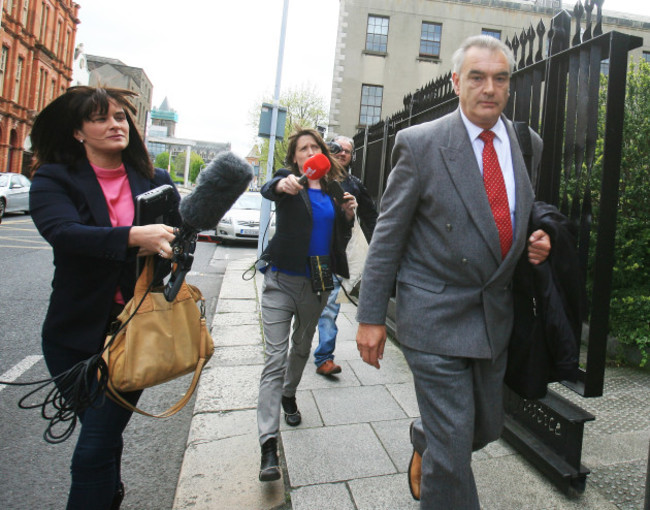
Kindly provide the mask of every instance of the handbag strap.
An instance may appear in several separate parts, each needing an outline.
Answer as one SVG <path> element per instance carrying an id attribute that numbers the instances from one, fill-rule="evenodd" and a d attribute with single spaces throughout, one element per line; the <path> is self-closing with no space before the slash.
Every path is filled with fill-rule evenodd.
<path id="1" fill-rule="evenodd" d="M 192 396 L 198 383 L 200 375 L 207 361 L 207 350 L 206 352 L 207 340 L 206 335 L 207 331 L 206 318 L 202 316 L 200 320 L 201 337 L 199 359 L 190 385 L 184 396 L 178 401 L 160 414 L 151 414 L 136 407 L 131 404 L 125 399 L 121 395 L 112 385 L 109 380 L 107 384 L 108 396 L 118 404 L 127 409 L 145 416 L 156 418 L 165 418 L 170 417 L 179 412 L 185 406 Z"/>

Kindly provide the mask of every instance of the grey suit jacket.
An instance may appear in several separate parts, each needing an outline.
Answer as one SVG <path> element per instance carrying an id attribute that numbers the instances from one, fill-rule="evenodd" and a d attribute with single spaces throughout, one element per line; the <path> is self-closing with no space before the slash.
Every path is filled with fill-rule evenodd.
<path id="1" fill-rule="evenodd" d="M 397 335 L 401 343 L 413 349 L 442 355 L 494 359 L 506 348 L 513 322 L 511 281 L 515 265 L 526 245 L 528 220 L 534 196 L 512 124 L 503 117 L 509 134 L 516 187 L 514 243 L 506 258 L 502 262 L 497 228 L 493 218 L 478 165 L 459 110 L 434 121 L 407 128 L 398 133 L 392 155 L 393 168 L 381 204 L 380 214 L 367 258 L 361 286 L 357 320 L 362 323 L 384 324 L 388 302 L 397 278 Z M 534 166 L 538 165 L 541 157 L 542 140 L 533 132 Z"/>

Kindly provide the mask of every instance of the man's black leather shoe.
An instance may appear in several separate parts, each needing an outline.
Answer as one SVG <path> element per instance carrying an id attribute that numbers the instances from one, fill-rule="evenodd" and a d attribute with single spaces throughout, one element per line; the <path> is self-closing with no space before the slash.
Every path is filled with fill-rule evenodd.
<path id="1" fill-rule="evenodd" d="M 301 422 L 301 414 L 297 407 L 295 395 L 294 397 L 288 397 L 282 396 L 282 405 L 285 415 L 285 420 L 288 425 L 293 427 L 298 426 Z"/>
<path id="2" fill-rule="evenodd" d="M 272 481 L 280 479 L 281 475 L 277 451 L 277 442 L 276 438 L 269 438 L 261 447 L 261 466 L 259 476 L 259 481 Z"/>

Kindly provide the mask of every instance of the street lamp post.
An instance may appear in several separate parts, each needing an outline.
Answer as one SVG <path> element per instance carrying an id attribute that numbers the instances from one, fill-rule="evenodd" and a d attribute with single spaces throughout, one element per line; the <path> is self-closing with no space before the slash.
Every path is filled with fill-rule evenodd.
<path id="1" fill-rule="evenodd" d="M 269 143 L 269 148 L 266 175 L 266 183 L 271 179 L 273 172 L 274 150 L 276 135 L 276 126 L 277 122 L 283 59 L 289 0 L 284 0 L 283 12 L 279 47 L 277 64 L 275 88 L 272 113 Z M 266 231 L 263 226 L 268 225 L 270 220 L 270 211 L 271 205 L 269 200 L 263 199 L 260 213 L 260 225 L 259 229 L 261 234 L 263 230 Z M 258 239 L 257 258 L 259 259 L 268 242 L 265 235 L 260 235 Z M 263 266 L 264 262 L 259 262 L 259 267 Z"/>

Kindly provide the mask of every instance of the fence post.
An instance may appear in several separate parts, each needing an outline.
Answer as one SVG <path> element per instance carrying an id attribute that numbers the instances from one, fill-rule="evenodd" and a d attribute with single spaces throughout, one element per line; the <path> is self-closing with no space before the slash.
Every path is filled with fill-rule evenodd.
<path id="1" fill-rule="evenodd" d="M 554 204 L 558 204 L 559 188 L 561 177 L 561 164 L 565 116 L 567 69 L 568 63 L 566 57 L 557 54 L 569 47 L 571 24 L 571 15 L 563 9 L 552 19 L 550 33 L 550 54 L 548 58 L 546 77 L 546 85 L 542 124 L 542 136 L 544 143 L 544 149 L 542 157 L 542 168 L 546 169 L 545 174 L 546 179 L 538 183 L 537 194 L 537 199 Z"/>

